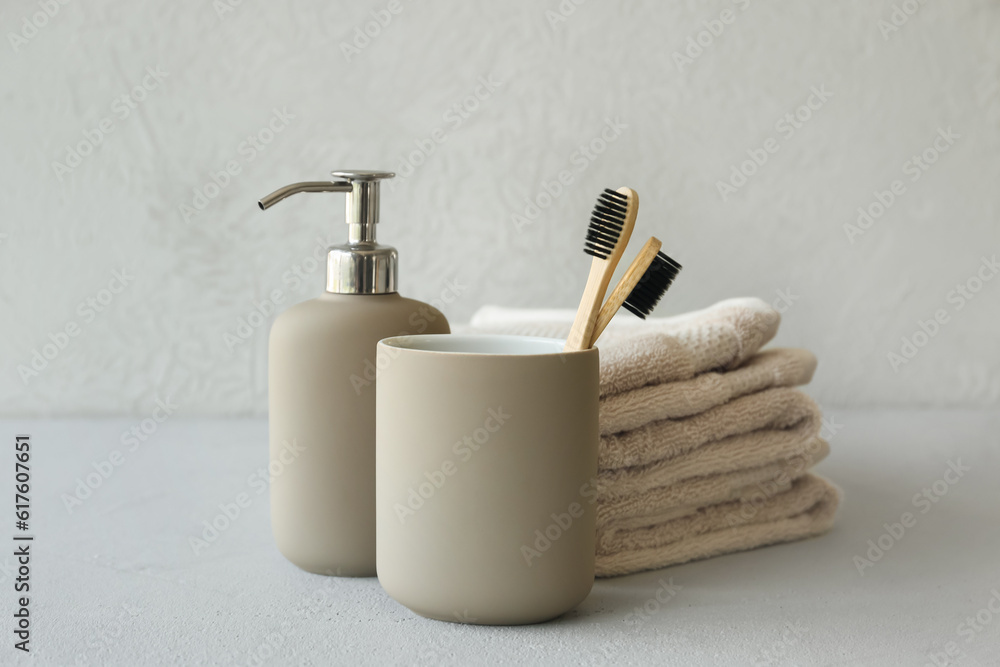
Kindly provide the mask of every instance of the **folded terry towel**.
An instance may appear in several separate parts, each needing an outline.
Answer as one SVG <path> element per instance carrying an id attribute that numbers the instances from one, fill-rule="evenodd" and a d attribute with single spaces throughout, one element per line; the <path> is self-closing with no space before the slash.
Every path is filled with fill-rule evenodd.
<path id="1" fill-rule="evenodd" d="M 599 458 L 597 512 L 599 576 L 614 576 L 815 535 L 829 529 L 838 503 L 837 491 L 822 479 L 808 474 L 808 469 L 827 455 L 830 447 L 819 435 L 822 416 L 816 403 L 792 387 L 810 382 L 816 366 L 815 356 L 801 349 L 758 350 L 775 336 L 780 319 L 778 312 L 757 298 L 727 299 L 704 310 L 674 317 L 646 320 L 617 318 L 597 343 L 601 351 L 600 411 L 601 439 Z M 565 338 L 571 327 L 574 311 L 513 310 L 486 306 L 473 316 L 470 331 Z"/>
<path id="2" fill-rule="evenodd" d="M 722 461 L 701 467 L 693 476 L 722 470 L 719 466 L 732 469 L 754 465 L 759 459 L 758 452 L 768 451 L 782 456 L 818 434 L 821 426 L 821 412 L 813 400 L 796 389 L 777 387 L 741 397 L 697 415 L 677 420 L 663 420 L 652 422 L 640 428 L 601 438 L 598 466 L 601 471 L 614 471 L 615 479 L 634 478 L 652 471 L 666 459 L 675 467 L 681 464 L 677 457 L 690 453 L 701 456 L 699 450 L 709 445 L 715 446 L 734 436 L 743 438 L 737 447 L 728 447 L 730 456 L 739 459 L 729 463 Z"/>
<path id="3" fill-rule="evenodd" d="M 788 489 L 754 505 L 737 500 L 704 508 L 691 515 L 645 528 L 601 532 L 598 539 L 596 571 L 598 577 L 617 576 L 782 542 L 796 540 L 826 532 L 831 527 L 840 496 L 834 486 L 819 477 L 809 475 L 798 480 Z"/>
<path id="4" fill-rule="evenodd" d="M 773 387 L 805 385 L 810 381 L 816 367 L 816 359 L 810 351 L 799 349 L 771 349 L 756 354 L 740 367 L 728 372 L 704 372 L 688 380 L 651 385 L 630 391 L 604 397 L 600 404 L 600 426 L 602 435 L 609 435 L 641 427 L 658 420 L 679 418 L 699 414 L 733 399 Z"/>
<path id="5" fill-rule="evenodd" d="M 598 530 L 606 530 L 647 527 L 692 514 L 707 506 L 762 494 L 769 496 L 789 486 L 794 479 L 804 476 L 810 467 L 826 457 L 829 452 L 828 443 L 820 437 L 808 443 L 799 456 L 733 472 L 712 474 L 683 480 L 670 486 L 658 487 L 637 495 L 614 498 L 598 498 L 597 513 Z"/>
<path id="6" fill-rule="evenodd" d="M 674 317 L 619 322 L 623 317 L 615 318 L 599 340 L 602 397 L 650 385 L 688 379 L 707 371 L 733 369 L 748 359 L 775 336 L 781 315 L 773 308 L 758 298 L 738 298 L 720 302 L 706 309 Z M 530 311 L 485 307 L 476 313 L 469 324 L 472 332 L 555 337 L 564 338 L 570 331 L 574 315 L 573 311 Z"/>
<path id="7" fill-rule="evenodd" d="M 819 435 L 822 415 L 813 400 L 796 389 L 777 387 L 751 393 L 687 418 L 655 421 L 637 429 L 601 437 L 598 479 L 598 571 L 601 576 L 612 576 L 819 534 L 830 526 L 837 506 L 837 495 L 819 478 L 811 477 L 807 488 L 800 483 L 809 468 L 828 454 L 828 445 Z M 737 511 L 749 497 L 765 496 L 763 509 L 755 508 L 744 521 Z"/>

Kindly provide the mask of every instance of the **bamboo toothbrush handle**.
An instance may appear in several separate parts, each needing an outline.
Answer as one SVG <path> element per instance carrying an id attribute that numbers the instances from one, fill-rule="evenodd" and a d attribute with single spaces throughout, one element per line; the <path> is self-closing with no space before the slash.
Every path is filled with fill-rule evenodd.
<path id="1" fill-rule="evenodd" d="M 610 282 L 613 272 L 607 270 L 608 260 L 594 259 L 592 262 L 589 277 L 571 330 L 564 347 L 564 351 L 573 351 L 587 349 L 604 295 Z"/>
<path id="2" fill-rule="evenodd" d="M 661 248 L 662 244 L 657 238 L 651 237 L 644 245 L 604 304 L 596 318 L 590 342 L 588 347 L 592 347 L 630 294 L 639 282 Z"/>
<path id="3" fill-rule="evenodd" d="M 564 348 L 567 352 L 588 349 L 593 335 L 593 331 L 603 300 L 612 277 L 631 236 L 638 210 L 639 201 L 637 193 L 630 188 L 623 186 L 616 191 L 626 196 L 628 200 L 628 204 L 621 230 L 610 254 L 604 259 L 594 258 L 584 293 L 577 311 L 576 317 Z"/>

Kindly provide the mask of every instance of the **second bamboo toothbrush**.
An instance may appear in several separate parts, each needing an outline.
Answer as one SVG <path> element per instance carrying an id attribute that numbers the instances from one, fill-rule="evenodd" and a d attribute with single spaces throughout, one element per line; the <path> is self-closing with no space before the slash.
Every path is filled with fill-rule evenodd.
<path id="1" fill-rule="evenodd" d="M 618 310 L 623 307 L 642 319 L 649 315 L 675 279 L 681 269 L 681 265 L 660 250 L 662 245 L 658 238 L 651 237 L 643 247 L 602 307 L 598 315 L 590 343 L 592 347 Z"/>

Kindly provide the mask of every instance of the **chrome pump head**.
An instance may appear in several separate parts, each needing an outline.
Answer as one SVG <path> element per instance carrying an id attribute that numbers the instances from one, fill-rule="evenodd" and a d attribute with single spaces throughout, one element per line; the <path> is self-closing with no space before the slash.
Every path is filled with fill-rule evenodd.
<path id="1" fill-rule="evenodd" d="M 379 245 L 376 241 L 376 225 L 379 219 L 379 202 L 380 180 L 395 177 L 391 172 L 360 170 L 332 171 L 333 181 L 302 182 L 283 187 L 258 201 L 262 211 L 291 195 L 303 192 L 346 192 L 346 221 L 349 227 L 347 244 L 334 246 L 327 250 L 327 292 L 339 294 L 374 294 L 393 293 L 397 291 L 397 251 L 389 246 Z"/>

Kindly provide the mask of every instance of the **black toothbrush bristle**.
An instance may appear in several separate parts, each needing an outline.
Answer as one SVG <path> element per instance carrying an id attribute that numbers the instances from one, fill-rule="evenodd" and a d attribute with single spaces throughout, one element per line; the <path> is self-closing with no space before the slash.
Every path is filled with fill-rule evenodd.
<path id="1" fill-rule="evenodd" d="M 627 196 L 611 189 L 605 189 L 599 196 L 592 215 L 585 242 L 585 253 L 600 259 L 606 259 L 612 252 L 620 236 L 627 212 L 628 206 L 628 200 Z"/>
<path id="2" fill-rule="evenodd" d="M 623 303 L 623 307 L 644 320 L 649 315 L 666 292 L 681 269 L 680 265 L 660 250 L 640 280 Z"/>

